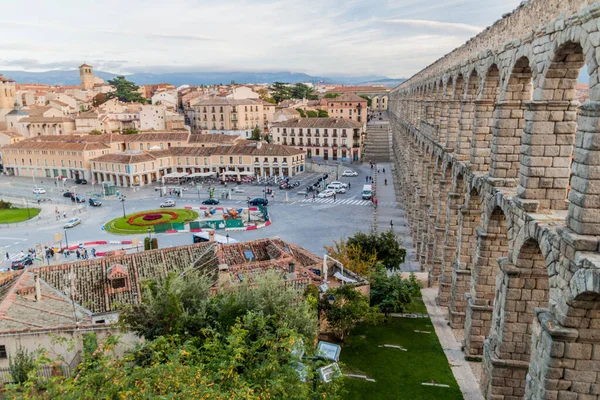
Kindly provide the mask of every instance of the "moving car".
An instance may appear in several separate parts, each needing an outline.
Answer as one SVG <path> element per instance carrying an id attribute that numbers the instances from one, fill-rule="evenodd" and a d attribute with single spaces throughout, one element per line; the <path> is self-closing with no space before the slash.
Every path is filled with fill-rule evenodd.
<path id="1" fill-rule="evenodd" d="M 250 199 L 249 204 L 253 206 L 262 205 L 266 205 L 268 204 L 268 200 L 264 198 L 255 198 L 251 200 Z"/>
<path id="2" fill-rule="evenodd" d="M 84 185 L 88 183 L 86 179 L 78 179 L 74 181 L 76 182 L 74 183 Z"/>
<path id="3" fill-rule="evenodd" d="M 347 184 L 339 181 L 334 181 L 329 184 L 330 185 L 339 185 L 344 188 L 347 188 Z"/>
<path id="4" fill-rule="evenodd" d="M 81 223 L 81 219 L 79 218 L 72 218 L 67 221 L 63 227 L 64 228 L 71 228 Z"/>
<path id="5" fill-rule="evenodd" d="M 68 191 L 63 193 L 63 197 L 71 198 L 75 195 L 73 194 L 75 193 Z"/>
<path id="6" fill-rule="evenodd" d="M 322 198 L 332 197 L 336 192 L 332 189 L 327 189 L 319 193 L 317 197 Z"/>
<path id="7" fill-rule="evenodd" d="M 46 192 L 46 190 L 45 189 L 36 187 L 36 188 L 33 189 L 33 193 L 36 194 L 45 194 Z"/>
<path id="8" fill-rule="evenodd" d="M 33 259 L 30 255 L 26 255 L 22 257 L 20 257 L 12 261 L 11 265 L 11 269 L 16 270 L 23 269 L 27 266 L 33 264 Z"/>
<path id="9" fill-rule="evenodd" d="M 170 207 L 175 207 L 176 203 L 175 200 L 171 199 L 168 199 L 161 203 L 160 202 L 160 206 L 161 208 Z"/>
<path id="10" fill-rule="evenodd" d="M 89 203 L 91 206 L 98 207 L 102 205 L 102 204 L 100 200 L 96 198 L 91 198 L 89 199 Z"/>
<path id="11" fill-rule="evenodd" d="M 218 199 L 210 198 L 211 199 L 207 199 L 203 201 L 202 200 L 202 204 L 209 205 L 214 205 L 219 204 L 219 200 Z"/>
<path id="12" fill-rule="evenodd" d="M 80 203 L 84 203 L 86 200 L 83 196 L 77 195 L 73 195 L 75 196 L 71 196 L 71 200 L 74 202 Z"/>
<path id="13" fill-rule="evenodd" d="M 363 189 L 361 195 L 362 195 L 362 199 L 366 200 L 370 200 L 372 198 L 373 190 L 372 185 L 363 185 Z"/>
<path id="14" fill-rule="evenodd" d="M 332 183 L 327 186 L 326 189 L 334 190 L 337 193 L 345 193 L 346 191 L 345 187 L 343 186 L 338 182 L 339 183 Z"/>
<path id="15" fill-rule="evenodd" d="M 358 173 L 356 171 L 350 170 L 344 170 L 342 174 L 342 176 L 347 177 L 351 177 L 358 176 Z"/>

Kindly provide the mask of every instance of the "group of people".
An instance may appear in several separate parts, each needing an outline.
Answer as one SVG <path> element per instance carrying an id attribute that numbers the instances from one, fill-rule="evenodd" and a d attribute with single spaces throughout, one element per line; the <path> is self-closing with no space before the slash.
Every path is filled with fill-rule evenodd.
<path id="1" fill-rule="evenodd" d="M 58 207 L 56 207 L 54 213 L 55 211 L 55 216 L 56 220 L 59 220 L 61 217 L 66 219 L 67 218 L 67 214 L 66 211 L 64 211 L 61 213 L 58 209 Z"/>

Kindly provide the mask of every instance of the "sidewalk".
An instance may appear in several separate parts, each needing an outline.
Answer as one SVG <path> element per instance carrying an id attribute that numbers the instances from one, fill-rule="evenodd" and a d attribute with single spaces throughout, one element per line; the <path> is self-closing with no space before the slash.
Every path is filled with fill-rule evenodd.
<path id="1" fill-rule="evenodd" d="M 421 290 L 423 300 L 426 306 L 430 318 L 453 373 L 465 400 L 483 400 L 478 381 L 475 376 L 469 364 L 464 358 L 465 354 L 461 351 L 461 345 L 453 335 L 452 330 L 448 324 L 443 310 L 436 305 L 435 299 L 438 289 L 436 288 L 424 288 Z"/>

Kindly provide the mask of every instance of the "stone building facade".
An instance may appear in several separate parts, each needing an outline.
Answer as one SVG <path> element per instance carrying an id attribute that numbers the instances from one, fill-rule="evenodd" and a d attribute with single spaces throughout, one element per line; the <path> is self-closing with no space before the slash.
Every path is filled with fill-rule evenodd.
<path id="1" fill-rule="evenodd" d="M 483 358 L 482 391 L 486 399 L 597 399 L 600 395 L 600 138 L 600 89 L 597 66 L 600 61 L 600 3 L 583 0 L 529 0 L 466 43 L 395 88 L 390 95 L 390 115 L 394 141 L 395 173 L 422 269 L 429 272 L 429 283 L 439 288 L 438 304 L 448 307 L 450 326 L 464 330 L 464 349 L 469 356 Z M 580 105 L 575 90 L 580 70 L 585 64 L 590 77 L 589 100 Z"/>

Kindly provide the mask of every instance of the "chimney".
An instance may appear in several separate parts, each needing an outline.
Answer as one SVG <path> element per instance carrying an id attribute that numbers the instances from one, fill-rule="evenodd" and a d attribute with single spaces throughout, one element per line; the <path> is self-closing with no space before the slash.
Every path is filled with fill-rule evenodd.
<path id="1" fill-rule="evenodd" d="M 37 302 L 41 302 L 42 301 L 41 288 L 40 284 L 39 277 L 36 273 L 34 276 L 35 292 L 35 298 Z"/>
<path id="2" fill-rule="evenodd" d="M 215 240 L 215 232 L 214 230 L 210 230 L 209 233 L 209 242 L 214 242 Z"/>

